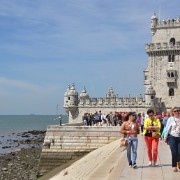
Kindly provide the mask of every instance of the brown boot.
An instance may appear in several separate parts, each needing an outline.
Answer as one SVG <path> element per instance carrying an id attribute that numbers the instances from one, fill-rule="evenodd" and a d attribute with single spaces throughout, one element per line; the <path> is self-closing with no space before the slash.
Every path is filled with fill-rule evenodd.
<path id="1" fill-rule="evenodd" d="M 180 169 L 180 162 L 177 162 L 177 168 Z"/>
<path id="2" fill-rule="evenodd" d="M 173 172 L 177 172 L 178 171 L 177 167 L 173 167 Z"/>

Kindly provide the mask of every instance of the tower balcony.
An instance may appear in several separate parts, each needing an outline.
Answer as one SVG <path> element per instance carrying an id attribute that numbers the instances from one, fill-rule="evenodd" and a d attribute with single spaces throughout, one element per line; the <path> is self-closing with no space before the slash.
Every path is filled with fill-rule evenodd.
<path id="1" fill-rule="evenodd" d="M 165 42 L 161 43 L 154 43 L 146 44 L 145 47 L 146 53 L 150 54 L 149 53 L 159 52 L 172 51 L 179 52 L 180 50 L 180 41 L 178 41 L 173 45 L 170 41 L 170 43 Z"/>
<path id="2" fill-rule="evenodd" d="M 167 83 L 176 83 L 176 78 L 174 77 L 168 77 L 167 79 Z"/>
<path id="3" fill-rule="evenodd" d="M 177 80 L 178 76 L 177 70 L 176 70 L 171 69 L 167 70 L 167 83 L 169 86 L 174 85 L 172 86 L 176 85 Z"/>
<path id="4" fill-rule="evenodd" d="M 167 85 L 170 87 L 175 86 L 177 86 L 177 78 L 175 77 L 168 77 L 166 83 L 167 81 Z"/>

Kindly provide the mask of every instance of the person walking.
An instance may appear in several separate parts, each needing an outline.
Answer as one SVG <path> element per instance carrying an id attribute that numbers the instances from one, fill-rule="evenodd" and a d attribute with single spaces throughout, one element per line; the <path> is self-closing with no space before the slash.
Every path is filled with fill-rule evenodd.
<path id="1" fill-rule="evenodd" d="M 161 124 L 159 119 L 154 116 L 154 111 L 153 109 L 149 109 L 147 112 L 148 118 L 147 117 L 144 121 L 144 127 L 142 135 L 146 136 L 144 137 L 147 148 L 148 157 L 149 161 L 149 166 L 158 166 L 157 160 L 158 152 L 158 146 L 160 134 Z M 156 137 L 153 136 L 155 132 L 156 136 L 157 135 Z"/>
<path id="2" fill-rule="evenodd" d="M 113 122 L 113 115 L 111 111 L 110 114 L 108 116 L 108 122 L 109 126 L 112 126 Z"/>
<path id="3" fill-rule="evenodd" d="M 136 165 L 137 153 L 138 141 L 137 134 L 139 134 L 139 126 L 137 122 L 136 124 L 135 118 L 135 114 L 133 112 L 129 112 L 124 118 L 124 121 L 121 127 L 121 133 L 125 135 L 123 136 L 126 137 L 128 141 L 127 152 L 127 157 L 129 165 L 129 167 L 131 167 L 135 168 L 138 166 Z M 131 149 L 132 151 L 132 159 L 131 156 Z"/>
<path id="4" fill-rule="evenodd" d="M 173 172 L 177 172 L 180 167 L 180 116 L 179 112 L 180 112 L 178 108 L 177 107 L 173 107 L 175 108 L 172 108 L 172 112 L 173 116 L 171 116 L 168 120 L 166 127 L 166 130 L 164 136 L 164 141 L 169 144 L 171 152 L 172 160 L 172 164 Z"/>
<path id="5" fill-rule="evenodd" d="M 97 111 L 96 111 L 94 115 L 94 118 L 96 126 L 98 126 L 100 121 L 100 116 Z"/>
<path id="6" fill-rule="evenodd" d="M 164 126 L 163 130 L 161 134 L 161 138 L 164 139 L 164 135 L 166 130 L 166 126 L 169 118 L 171 117 L 171 113 L 169 112 L 170 111 L 166 112 L 166 114 L 163 120 L 163 124 Z"/>
<path id="7" fill-rule="evenodd" d="M 144 112 L 143 112 L 140 118 L 140 119 L 141 132 L 143 133 L 144 124 L 145 116 Z"/>

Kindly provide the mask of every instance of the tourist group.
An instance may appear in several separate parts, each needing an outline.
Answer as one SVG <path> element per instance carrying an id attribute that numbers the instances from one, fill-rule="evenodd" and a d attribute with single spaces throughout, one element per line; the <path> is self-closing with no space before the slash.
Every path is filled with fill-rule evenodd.
<path id="1" fill-rule="evenodd" d="M 180 109 L 177 107 L 173 107 L 171 111 L 165 113 L 157 114 L 153 109 L 149 109 L 146 113 L 126 112 L 117 112 L 113 113 L 111 112 L 108 114 L 104 114 L 100 111 L 96 111 L 94 114 L 90 113 L 85 113 L 82 119 L 84 125 L 91 126 L 121 126 L 120 130 L 123 135 L 123 138 L 121 138 L 121 146 L 125 146 L 127 151 L 127 159 L 130 167 L 137 168 L 136 161 L 137 157 L 138 139 L 138 134 L 143 135 L 147 148 L 147 153 L 149 161 L 148 166 L 159 166 L 157 162 L 159 140 L 162 140 L 169 145 L 171 151 L 172 161 L 172 171 L 177 172 L 180 167 Z"/>
<path id="2" fill-rule="evenodd" d="M 180 167 L 180 109 L 176 107 L 175 107 L 173 108 L 172 108 L 171 112 L 163 113 L 161 115 L 157 115 L 152 108 L 148 110 L 146 116 L 143 112 L 142 115 L 137 118 L 136 113 L 132 112 L 127 113 L 123 119 L 123 123 L 121 127 L 121 132 L 124 136 L 124 141 L 121 141 L 121 145 L 123 143 L 124 146 L 126 146 L 128 163 L 129 163 L 129 167 L 137 168 L 136 162 L 137 154 L 138 140 L 137 135 L 141 133 L 144 137 L 145 142 L 147 147 L 147 153 L 149 161 L 148 167 L 149 166 L 159 166 L 157 162 L 158 150 L 158 146 L 159 140 L 162 140 L 169 145 L 171 151 L 172 161 L 172 170 L 173 172 L 177 172 Z"/>

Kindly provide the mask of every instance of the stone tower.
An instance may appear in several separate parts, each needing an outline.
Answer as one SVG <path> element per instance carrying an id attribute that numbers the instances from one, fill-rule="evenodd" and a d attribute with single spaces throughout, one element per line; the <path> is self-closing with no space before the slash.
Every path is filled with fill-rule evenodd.
<path id="1" fill-rule="evenodd" d="M 171 19 L 160 21 L 158 21 L 158 18 L 155 13 L 151 18 L 151 23 L 152 43 L 146 44 L 146 52 L 148 56 L 148 66 L 144 73 L 144 84 L 148 93 L 149 87 L 153 87 L 156 96 L 155 105 L 160 102 L 160 110 L 163 111 L 169 110 L 171 107 L 180 105 L 180 18 L 176 19 Z"/>
<path id="2" fill-rule="evenodd" d="M 70 85 L 69 85 L 67 90 L 64 95 L 64 108 L 66 112 L 68 115 L 68 116 L 72 117 L 75 116 L 76 113 L 78 109 L 78 92 L 76 91 L 74 83 L 71 86 L 70 88 Z"/>

